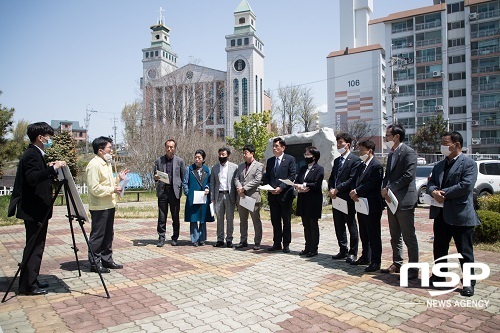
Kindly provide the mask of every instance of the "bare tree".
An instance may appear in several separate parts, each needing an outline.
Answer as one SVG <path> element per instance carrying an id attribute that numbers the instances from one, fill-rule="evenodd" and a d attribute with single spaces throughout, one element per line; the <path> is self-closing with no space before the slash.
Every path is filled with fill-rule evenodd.
<path id="1" fill-rule="evenodd" d="M 314 98 L 312 94 L 311 88 L 302 87 L 299 92 L 299 103 L 297 112 L 298 118 L 299 123 L 304 127 L 304 132 L 308 132 L 314 129 L 315 122 L 318 119 L 318 115 L 314 101 Z"/>
<path id="2" fill-rule="evenodd" d="M 358 120 L 359 121 L 349 122 L 348 121 L 347 126 L 343 126 L 342 130 L 351 135 L 353 139 L 352 145 L 352 149 L 357 149 L 357 143 L 362 140 L 369 140 L 373 138 L 373 132 L 370 123 Z"/>
<path id="3" fill-rule="evenodd" d="M 278 112 L 281 118 L 281 130 L 282 134 L 291 134 L 296 126 L 298 122 L 298 112 L 300 96 L 300 90 L 298 86 L 288 85 L 290 86 L 283 87 L 280 85 L 278 89 L 278 96 L 279 104 L 277 107 Z"/>

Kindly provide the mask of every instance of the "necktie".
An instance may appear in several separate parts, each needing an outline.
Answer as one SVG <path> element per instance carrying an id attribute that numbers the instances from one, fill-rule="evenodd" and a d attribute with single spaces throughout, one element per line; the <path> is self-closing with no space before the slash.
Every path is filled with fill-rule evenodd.
<path id="1" fill-rule="evenodd" d="M 340 158 L 339 165 L 337 172 L 337 174 L 335 178 L 335 187 L 337 183 L 338 182 L 338 178 L 342 169 L 343 165 L 345 161 L 345 159 L 342 155 Z"/>
<path id="2" fill-rule="evenodd" d="M 392 166 L 393 152 L 390 152 L 388 156 L 387 163 L 388 169 L 389 167 L 389 171 L 392 171 Z"/>
<path id="3" fill-rule="evenodd" d="M 363 162 L 362 165 L 363 169 L 362 174 L 366 171 L 367 167 L 367 164 Z"/>
<path id="4" fill-rule="evenodd" d="M 276 158 L 275 161 L 274 172 L 276 175 L 279 167 L 279 158 Z"/>

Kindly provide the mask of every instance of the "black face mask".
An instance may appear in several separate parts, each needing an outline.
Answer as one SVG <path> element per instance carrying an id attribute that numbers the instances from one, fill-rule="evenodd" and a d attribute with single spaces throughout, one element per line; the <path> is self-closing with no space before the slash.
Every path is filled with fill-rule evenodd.
<path id="1" fill-rule="evenodd" d="M 226 163 L 228 159 L 227 155 L 226 157 L 219 157 L 219 162 L 222 164 Z"/>
<path id="2" fill-rule="evenodd" d="M 306 163 L 309 164 L 313 162 L 314 161 L 314 157 L 306 157 L 305 160 Z"/>

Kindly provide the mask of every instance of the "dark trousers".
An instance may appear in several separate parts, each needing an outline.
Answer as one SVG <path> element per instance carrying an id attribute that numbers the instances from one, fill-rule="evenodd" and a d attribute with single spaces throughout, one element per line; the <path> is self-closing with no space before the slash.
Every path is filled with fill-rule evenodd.
<path id="1" fill-rule="evenodd" d="M 318 252 L 319 237 L 319 233 L 318 218 L 302 217 L 302 223 L 304 228 L 305 246 L 305 252 Z"/>
<path id="2" fill-rule="evenodd" d="M 361 240 L 362 246 L 362 253 L 361 257 L 364 258 L 372 263 L 380 264 L 381 262 L 382 247 L 381 236 L 381 222 L 382 210 L 378 208 L 375 214 L 366 215 L 359 213 L 357 215 L 359 226 L 359 235 Z"/>
<path id="3" fill-rule="evenodd" d="M 112 252 L 112 244 L 114 236 L 114 225 L 115 207 L 110 209 L 100 210 L 90 210 L 91 218 L 91 230 L 89 240 L 89 247 L 94 252 L 96 263 L 94 263 L 90 252 L 88 254 L 91 265 L 106 263 L 113 263 Z"/>
<path id="4" fill-rule="evenodd" d="M 458 253 L 464 258 L 459 260 L 462 268 L 464 263 L 474 263 L 473 241 L 474 226 L 456 226 L 447 224 L 444 220 L 442 210 L 438 216 L 434 221 L 433 227 L 434 235 L 433 250 L 434 260 L 438 259 L 444 256 L 448 255 L 449 245 L 452 238 L 453 238 Z M 440 260 L 435 262 L 437 263 L 447 262 L 447 260 Z M 470 285 L 474 286 L 476 281 L 472 280 Z M 474 274 L 474 269 L 471 269 L 471 274 Z M 444 267 L 441 271 L 448 271 Z"/>
<path id="5" fill-rule="evenodd" d="M 354 205 L 350 206 L 348 201 L 348 210 L 349 214 L 345 214 L 340 211 L 336 209 L 333 209 L 333 216 L 336 235 L 341 254 L 342 253 L 349 254 L 357 256 L 359 239 L 358 238 L 358 230 L 355 218 L 355 212 Z M 348 247 L 346 224 L 349 231 L 350 239 L 349 243 L 350 247 Z"/>
<path id="6" fill-rule="evenodd" d="M 39 223 L 32 221 L 24 221 L 26 232 L 26 245 L 23 254 L 23 263 L 28 255 L 29 250 L 33 245 L 32 254 L 24 268 L 20 271 L 19 289 L 23 291 L 30 291 L 37 287 L 36 281 L 39 274 L 43 255 L 47 232 L 48 223 L 45 223 L 35 241 L 35 235 L 37 232 L 39 227 Z"/>
<path id="7" fill-rule="evenodd" d="M 288 246 L 291 242 L 291 220 L 292 200 L 282 201 L 280 197 L 276 195 L 269 194 L 270 215 L 273 228 L 273 245 L 280 246 L 282 242 L 284 247 Z"/>
<path id="8" fill-rule="evenodd" d="M 159 237 L 165 239 L 168 210 L 170 205 L 173 229 L 173 234 L 171 237 L 172 240 L 178 240 L 179 236 L 180 228 L 179 216 L 180 206 L 180 199 L 176 198 L 171 187 L 163 192 L 163 194 L 158 197 L 158 207 L 159 211 L 158 218 L 157 230 Z"/>

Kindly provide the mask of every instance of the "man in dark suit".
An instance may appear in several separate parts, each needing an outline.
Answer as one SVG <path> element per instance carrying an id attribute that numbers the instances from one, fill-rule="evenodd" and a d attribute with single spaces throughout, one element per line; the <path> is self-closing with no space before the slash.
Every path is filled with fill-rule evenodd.
<path id="1" fill-rule="evenodd" d="M 341 156 L 335 159 L 334 164 L 328 181 L 329 195 L 333 200 L 338 197 L 347 201 L 348 211 L 348 215 L 339 210 L 333 208 L 333 216 L 336 235 L 340 250 L 338 254 L 332 256 L 332 259 L 341 259 L 346 258 L 346 262 L 350 263 L 357 261 L 358 241 L 358 230 L 355 218 L 355 212 L 354 201 L 350 198 L 351 184 L 352 180 L 356 174 L 358 166 L 361 164 L 361 160 L 350 152 L 352 137 L 346 133 L 340 133 L 336 135 L 337 149 Z M 349 247 L 348 248 L 346 224 L 350 235 Z"/>
<path id="2" fill-rule="evenodd" d="M 217 241 L 214 245 L 214 247 L 220 247 L 224 246 L 224 217 L 227 223 L 226 244 L 227 247 L 232 247 L 233 235 L 233 224 L 236 201 L 236 189 L 234 181 L 234 176 L 238 166 L 234 163 L 228 161 L 231 151 L 229 147 L 223 147 L 218 150 L 219 162 L 213 166 L 210 176 L 210 185 L 211 201 L 215 207 L 215 212 L 217 219 Z"/>
<path id="3" fill-rule="evenodd" d="M 430 218 L 434 218 L 434 240 L 433 247 L 434 261 L 448 254 L 450 240 L 453 238 L 457 251 L 464 257 L 460 261 L 462 268 L 464 263 L 474 263 L 473 240 L 474 227 L 481 223 L 473 207 L 473 192 L 478 172 L 477 165 L 473 160 L 461 153 L 462 151 L 463 139 L 461 134 L 457 132 L 447 132 L 442 136 L 441 151 L 446 158 L 434 166 L 427 187 L 427 191 L 438 203 L 442 203 L 443 207 L 430 206 Z M 471 280 L 471 286 L 463 286 L 461 295 L 470 297 L 474 295 L 475 280 Z M 430 283 L 444 282 L 445 278 L 432 275 L 430 279 Z M 446 260 L 439 260 L 438 263 L 446 262 Z"/>
<path id="4" fill-rule="evenodd" d="M 168 213 L 168 206 L 170 206 L 171 214 L 173 225 L 173 234 L 171 237 L 171 245 L 175 247 L 178 243 L 178 239 L 180 230 L 179 214 L 180 208 L 180 198 L 182 194 L 182 181 L 184 176 L 185 166 L 183 159 L 175 155 L 176 143 L 174 139 L 170 139 L 165 142 L 165 155 L 158 158 L 154 164 L 154 178 L 156 182 L 156 194 L 158 198 L 158 205 L 159 211 L 158 218 L 157 231 L 159 236 L 158 247 L 162 247 L 165 243 L 166 225 L 166 221 Z M 156 172 L 158 170 L 168 174 L 169 178 L 169 185 L 161 181 Z"/>
<path id="5" fill-rule="evenodd" d="M 276 190 L 268 192 L 268 200 L 270 208 L 271 221 L 273 226 L 273 245 L 267 250 L 272 251 L 283 249 L 283 252 L 290 253 L 289 246 L 291 240 L 291 218 L 292 204 L 294 197 L 294 193 L 293 186 L 287 185 L 278 179 L 288 179 L 294 183 L 296 176 L 296 162 L 294 157 L 284 153 L 286 146 L 286 141 L 279 137 L 273 140 L 273 151 L 274 157 L 268 159 L 266 164 L 265 183 L 270 185 Z"/>
<path id="6" fill-rule="evenodd" d="M 355 177 L 352 183 L 350 196 L 354 201 L 358 202 L 359 198 L 366 198 L 368 202 L 368 215 L 358 212 L 357 215 L 359 226 L 359 232 L 362 245 L 362 254 L 360 258 L 350 264 L 355 265 L 363 265 L 370 264 L 365 269 L 366 272 L 372 272 L 380 270 L 382 249 L 381 236 L 381 219 L 383 208 L 383 201 L 380 191 L 383 178 L 383 168 L 380 162 L 374 157 L 375 145 L 371 140 L 366 140 L 358 143 L 358 149 L 360 158 L 363 162 L 358 169 Z"/>
<path id="7" fill-rule="evenodd" d="M 38 282 L 38 278 L 47 234 L 48 220 L 52 215 L 52 180 L 57 174 L 57 170 L 67 164 L 63 161 L 58 161 L 47 164 L 44 158 L 46 148 L 50 148 L 52 144 L 51 137 L 54 133 L 53 129 L 46 122 L 31 123 L 27 128 L 27 134 L 31 142 L 19 161 L 12 195 L 7 215 L 23 219 L 26 231 L 26 244 L 23 254 L 23 264 L 26 260 L 25 265 L 20 274 L 19 287 L 19 293 L 29 295 L 40 295 L 47 294 L 47 283 Z M 35 239 L 37 231 L 41 227 L 40 232 Z M 28 253 L 32 245 L 32 253 Z"/>
<path id="8" fill-rule="evenodd" d="M 415 182 L 417 159 L 417 155 L 413 149 L 403 143 L 405 136 L 405 130 L 398 124 L 393 124 L 387 127 L 386 136 L 386 144 L 390 151 L 388 157 L 386 170 L 381 192 L 382 196 L 387 202 L 391 202 L 388 193 L 390 189 L 398 201 L 398 206 L 395 214 L 388 208 L 387 210 L 391 240 L 391 245 L 393 252 L 393 262 L 389 268 L 380 270 L 384 273 L 399 273 L 403 260 L 402 256 L 403 240 L 407 247 L 409 262 L 417 263 L 419 259 L 419 254 L 417 238 L 415 233 L 414 220 L 414 210 L 417 199 L 417 194 Z M 414 279 L 418 278 L 418 269 L 410 269 L 408 272 L 408 279 Z"/>

